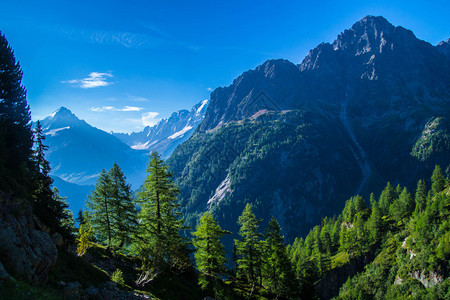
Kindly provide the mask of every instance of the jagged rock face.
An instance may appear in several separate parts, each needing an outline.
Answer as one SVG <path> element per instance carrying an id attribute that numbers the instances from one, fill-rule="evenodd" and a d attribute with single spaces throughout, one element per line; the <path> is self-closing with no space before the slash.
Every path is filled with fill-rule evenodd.
<path id="1" fill-rule="evenodd" d="M 199 131 L 203 132 L 217 128 L 231 121 L 237 121 L 250 117 L 259 111 L 264 109 L 277 111 L 291 108 L 298 97 L 299 84 L 298 82 L 300 73 L 297 67 L 292 63 L 286 60 L 270 60 L 253 70 L 247 71 L 233 81 L 232 86 L 221 88 L 217 88 L 212 92 L 209 106 L 206 112 L 205 118 L 199 127 Z"/>
<path id="2" fill-rule="evenodd" d="M 315 216 L 313 222 L 321 215 L 340 211 L 345 200 L 356 193 L 380 192 L 386 182 L 406 184 L 411 191 L 419 179 L 428 178 L 436 162 L 442 164 L 445 169 L 450 163 L 446 149 L 422 159 L 411 154 L 427 123 L 435 118 L 446 117 L 450 112 L 450 58 L 444 54 L 445 43 L 436 47 L 415 37 L 411 31 L 401 27 L 395 27 L 382 17 L 367 16 L 340 34 L 333 43 L 322 43 L 312 50 L 299 66 L 284 60 L 270 60 L 255 69 L 244 73 L 228 87 L 216 89 L 213 93 L 204 120 L 193 137 L 177 149 L 168 161 L 181 189 L 181 200 L 188 214 L 195 216 L 207 209 L 215 209 L 218 217 L 230 225 L 234 224 L 246 201 L 262 208 L 260 217 L 270 218 L 272 214 L 279 218 L 286 231 L 297 234 L 309 229 L 304 216 Z M 291 135 L 288 129 L 277 125 L 283 123 L 301 125 L 304 119 L 286 119 L 283 115 L 288 111 L 310 112 L 316 117 L 307 122 L 312 130 L 304 135 L 307 146 L 295 155 L 295 134 Z M 262 137 L 257 141 L 235 133 L 236 127 L 242 132 L 254 125 L 284 129 L 272 135 L 269 128 L 257 130 Z M 450 132 L 447 123 L 442 123 L 439 132 Z M 290 183 L 289 187 L 277 188 L 275 183 Z M 321 184 L 327 185 L 328 191 L 319 193 Z M 285 157 L 295 157 L 298 163 L 289 162 Z M 347 178 L 348 184 L 338 183 L 341 177 Z M 432 135 L 440 139 L 443 135 Z M 281 142 L 278 137 L 287 138 Z"/>
<path id="3" fill-rule="evenodd" d="M 365 151 L 374 171 L 384 179 L 397 182 L 401 181 L 411 184 L 410 179 L 414 180 L 432 170 L 423 171 L 415 170 L 411 173 L 410 166 L 417 162 L 410 154 L 412 147 L 430 118 L 446 116 L 449 112 L 450 86 L 450 60 L 435 47 L 428 43 L 417 39 L 412 32 L 402 27 L 394 27 L 383 18 L 368 16 L 340 35 L 333 44 L 323 44 L 312 50 L 299 67 L 303 75 L 309 79 L 311 89 L 308 96 L 342 107 L 343 103 L 347 103 L 348 118 L 354 130 L 356 139 Z"/>
<path id="4" fill-rule="evenodd" d="M 175 148 L 190 137 L 203 119 L 208 105 L 208 100 L 204 100 L 194 106 L 190 111 L 186 110 L 181 110 L 173 113 L 168 119 L 164 119 L 160 121 L 156 125 L 151 127 L 149 126 L 145 127 L 143 131 L 139 132 L 134 132 L 130 134 L 118 133 L 111 133 L 132 148 L 138 150 L 145 150 L 149 152 L 156 151 L 161 154 L 163 158 L 169 157 Z"/>
<path id="5" fill-rule="evenodd" d="M 0 263 L 11 276 L 18 278 L 22 278 L 33 281 L 37 283 L 42 283 L 47 281 L 49 271 L 55 265 L 57 258 L 57 249 L 51 238 L 47 233 L 34 229 L 34 226 L 30 208 L 26 202 L 11 201 L 4 193 L 0 191 L 0 205 L 2 209 L 0 213 Z"/>

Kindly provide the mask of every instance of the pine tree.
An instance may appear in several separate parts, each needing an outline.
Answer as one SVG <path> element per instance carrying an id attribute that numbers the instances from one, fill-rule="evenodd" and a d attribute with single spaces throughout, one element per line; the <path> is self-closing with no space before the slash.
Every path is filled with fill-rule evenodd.
<path id="1" fill-rule="evenodd" d="M 355 213 L 357 213 L 363 211 L 365 208 L 366 210 L 366 205 L 365 201 L 362 196 L 358 195 L 356 196 L 355 196 L 353 200 L 355 209 Z"/>
<path id="2" fill-rule="evenodd" d="M 374 197 L 372 193 L 371 196 L 371 214 L 367 223 L 369 233 L 369 237 L 370 241 L 372 244 L 378 241 L 381 236 L 382 226 L 382 215 L 377 202 L 376 202 Z"/>
<path id="3" fill-rule="evenodd" d="M 425 181 L 421 180 L 419 180 L 417 184 L 417 190 L 416 188 L 415 198 L 416 210 L 419 212 L 424 211 L 426 207 L 427 195 L 426 185 Z"/>
<path id="4" fill-rule="evenodd" d="M 79 225 L 85 224 L 86 220 L 85 222 L 84 212 L 83 209 L 79 209 L 77 217 L 75 220 Z"/>
<path id="5" fill-rule="evenodd" d="M 45 159 L 45 152 L 49 148 L 44 144 L 45 138 L 40 122 L 38 120 L 35 130 L 35 147 L 33 155 L 33 168 L 32 181 L 34 189 L 32 194 L 33 202 L 33 210 L 35 214 L 41 222 L 49 227 L 51 232 L 59 231 L 64 232 L 66 238 L 71 238 L 71 234 L 65 230 L 66 228 L 62 227 L 62 222 L 69 219 L 68 210 L 67 211 L 68 205 L 59 195 L 55 195 L 52 188 L 53 180 L 49 174 L 51 170 L 49 162 Z"/>
<path id="6" fill-rule="evenodd" d="M 30 110 L 26 100 L 26 90 L 22 85 L 22 71 L 18 62 L 16 62 L 12 48 L 8 43 L 4 35 L 0 33 L 0 176 L 2 179 L 0 182 L 0 188 L 5 191 L 16 193 L 21 196 L 31 196 L 33 189 L 31 183 L 31 178 L 30 169 L 32 169 L 31 156 L 32 158 L 33 135 L 31 127 L 31 119 Z"/>
<path id="7" fill-rule="evenodd" d="M 272 217 L 268 224 L 265 234 L 265 240 L 263 244 L 263 254 L 264 258 L 263 273 L 264 281 L 270 291 L 278 297 L 289 299 L 296 293 L 297 287 L 295 276 L 291 263 L 289 259 L 284 238 L 281 234 L 281 229 L 277 221 Z"/>
<path id="8" fill-rule="evenodd" d="M 410 194 L 405 187 L 400 194 L 398 199 L 394 200 L 389 209 L 389 213 L 393 216 L 395 220 L 399 221 L 403 218 L 407 217 L 411 214 L 414 209 L 414 201 L 411 196 Z"/>
<path id="9" fill-rule="evenodd" d="M 252 212 L 252 208 L 251 204 L 247 204 L 241 215 L 238 219 L 238 223 L 241 227 L 239 233 L 241 237 L 236 243 L 239 257 L 238 260 L 238 277 L 247 279 L 247 282 L 253 285 L 257 283 L 257 275 L 259 271 L 257 267 L 259 263 L 261 253 L 260 240 L 261 235 L 258 231 L 260 220 L 256 218 Z"/>
<path id="10" fill-rule="evenodd" d="M 197 268 L 200 272 L 199 283 L 203 289 L 210 287 L 217 279 L 226 273 L 226 262 L 224 246 L 221 244 L 220 239 L 223 235 L 229 233 L 229 232 L 223 230 L 216 222 L 212 214 L 207 210 L 202 216 L 194 234 L 193 244 L 196 249 L 195 253 L 195 257 Z"/>
<path id="11" fill-rule="evenodd" d="M 101 242 L 106 242 L 108 248 L 121 249 L 125 244 L 129 244 L 134 239 L 137 225 L 136 210 L 133 203 L 133 199 L 131 190 L 131 186 L 127 184 L 125 176 L 118 165 L 114 164 L 112 168 L 107 172 L 103 169 L 97 180 L 96 187 L 89 197 L 87 205 L 90 211 L 90 224 L 93 228 L 94 233 Z M 81 217 L 84 222 L 86 218 L 82 215 Z"/>
<path id="12" fill-rule="evenodd" d="M 90 216 L 89 225 L 92 226 L 93 231 L 97 238 L 102 242 L 107 241 L 106 243 L 109 249 L 112 247 L 112 215 L 111 180 L 104 168 L 97 179 L 95 188 L 88 197 L 87 207 L 90 211 Z"/>
<path id="13" fill-rule="evenodd" d="M 388 211 L 390 206 L 394 200 L 395 196 L 395 191 L 390 182 L 388 182 L 386 187 L 385 188 L 382 192 L 380 196 L 379 203 L 379 208 L 382 213 L 382 214 L 386 214 Z"/>
<path id="14" fill-rule="evenodd" d="M 146 259 L 151 259 L 154 265 L 161 268 L 163 261 L 173 266 L 183 267 L 189 264 L 187 246 L 179 231 L 185 229 L 179 210 L 180 206 L 177 200 L 178 189 L 176 188 L 171 179 L 172 176 L 164 162 L 157 152 L 152 152 L 150 156 L 150 160 L 147 170 L 148 175 L 143 185 L 142 189 L 138 194 L 138 202 L 141 208 L 138 218 L 140 219 L 138 230 L 141 242 L 140 247 L 141 255 Z"/>
<path id="15" fill-rule="evenodd" d="M 436 165 L 431 178 L 432 183 L 432 187 L 431 187 L 433 195 L 434 196 L 438 194 L 440 192 L 444 190 L 445 184 L 445 179 L 443 175 L 442 171 L 439 165 Z"/>
<path id="16" fill-rule="evenodd" d="M 60 218 L 59 223 L 59 230 L 63 237 L 67 239 L 68 240 L 73 240 L 75 236 L 75 223 L 73 217 L 72 211 L 67 207 L 69 207 L 67 202 L 66 201 L 67 197 L 61 197 L 59 193 L 59 191 L 57 187 L 53 187 L 53 190 L 52 188 L 54 202 L 58 204 L 58 206 L 63 208 L 63 216 Z"/>
<path id="17" fill-rule="evenodd" d="M 110 190 L 111 210 L 111 225 L 113 233 L 113 239 L 118 243 L 117 247 L 121 248 L 126 244 L 131 243 L 135 236 L 137 224 L 137 213 L 133 202 L 133 198 L 131 190 L 131 186 L 127 184 L 125 175 L 117 164 L 114 164 L 108 174 L 111 186 Z"/>

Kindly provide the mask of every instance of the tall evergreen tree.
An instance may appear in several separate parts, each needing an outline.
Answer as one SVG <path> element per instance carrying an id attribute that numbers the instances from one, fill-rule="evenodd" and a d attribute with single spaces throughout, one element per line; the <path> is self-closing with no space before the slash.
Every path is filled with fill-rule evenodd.
<path id="1" fill-rule="evenodd" d="M 79 209 L 77 216 L 78 217 L 74 220 L 80 225 L 85 224 L 86 220 L 85 222 L 84 212 L 83 209 Z"/>
<path id="2" fill-rule="evenodd" d="M 393 216 L 395 220 L 399 221 L 403 218 L 407 217 L 411 214 L 414 209 L 414 201 L 411 196 L 410 194 L 405 187 L 400 194 L 398 199 L 395 199 L 393 203 L 391 205 L 389 209 L 389 213 Z"/>
<path id="3" fill-rule="evenodd" d="M 371 196 L 371 214 L 367 223 L 367 224 L 369 235 L 370 242 L 373 243 L 377 242 L 381 236 L 382 226 L 382 214 L 379 208 L 378 202 L 376 202 L 374 197 L 372 193 Z"/>
<path id="4" fill-rule="evenodd" d="M 258 267 L 261 254 L 260 239 L 261 235 L 258 231 L 258 228 L 261 221 L 252 213 L 252 205 L 247 203 L 247 204 L 241 215 L 238 219 L 238 223 L 241 227 L 240 228 L 239 234 L 241 238 L 236 243 L 239 258 L 238 259 L 238 277 L 245 279 L 252 285 L 257 284 L 257 276 L 259 272 Z"/>
<path id="5" fill-rule="evenodd" d="M 22 196 L 29 196 L 32 192 L 31 178 L 30 174 L 33 140 L 33 134 L 31 128 L 31 119 L 30 110 L 26 100 L 26 90 L 22 85 L 22 71 L 19 64 L 15 59 L 13 50 L 4 36 L 0 31 L 0 173 L 1 177 L 0 186 L 3 190 L 14 192 Z"/>
<path id="6" fill-rule="evenodd" d="M 436 165 L 431 178 L 432 183 L 432 187 L 431 187 L 433 195 L 434 196 L 436 195 L 443 190 L 444 190 L 445 184 L 445 179 L 441 169 L 439 165 Z"/>
<path id="7" fill-rule="evenodd" d="M 199 284 L 205 289 L 216 281 L 221 276 L 225 275 L 226 271 L 226 262 L 224 246 L 221 244 L 220 239 L 223 235 L 229 233 L 229 232 L 223 230 L 216 222 L 212 214 L 207 210 L 202 216 L 194 234 L 193 244 L 196 250 L 195 253 L 195 258 L 198 270 L 200 271 Z"/>
<path id="8" fill-rule="evenodd" d="M 87 207 L 90 211 L 90 218 L 89 222 L 92 227 L 94 233 L 98 239 L 102 242 L 106 241 L 108 248 L 111 248 L 112 244 L 112 215 L 111 180 L 104 168 L 97 179 L 95 188 L 88 197 Z"/>
<path id="9" fill-rule="evenodd" d="M 133 203 L 133 198 L 131 190 L 131 186 L 127 184 L 125 176 L 118 165 L 114 164 L 112 168 L 107 172 L 103 169 L 97 180 L 95 190 L 93 190 L 90 196 L 87 205 L 90 211 L 90 224 L 93 228 L 93 232 L 101 242 L 105 242 L 110 249 L 112 247 L 121 249 L 125 244 L 131 243 L 135 235 L 137 224 L 137 213 Z"/>
<path id="10" fill-rule="evenodd" d="M 264 264 L 262 269 L 263 273 L 264 281 L 270 291 L 279 298 L 290 299 L 295 295 L 297 288 L 294 272 L 290 261 L 288 255 L 284 238 L 281 234 L 281 229 L 277 221 L 272 216 L 265 233 L 265 239 L 263 248 Z"/>
<path id="11" fill-rule="evenodd" d="M 379 203 L 379 208 L 382 213 L 382 214 L 386 214 L 389 210 L 389 206 L 391 205 L 395 198 L 395 191 L 390 182 L 388 182 L 385 188 L 382 192 L 380 196 Z"/>
<path id="12" fill-rule="evenodd" d="M 137 213 L 133 202 L 133 198 L 130 184 L 127 184 L 125 175 L 117 164 L 114 164 L 110 171 L 108 173 L 111 185 L 110 193 L 111 205 L 111 223 L 114 236 L 114 240 L 118 243 L 117 247 L 122 248 L 126 244 L 131 243 L 135 236 L 137 224 Z"/>
<path id="13" fill-rule="evenodd" d="M 34 188 L 32 195 L 33 203 L 33 211 L 40 221 L 42 223 L 49 227 L 52 232 L 60 231 L 65 233 L 67 238 L 71 237 L 70 233 L 66 231 L 62 224 L 66 220 L 69 218 L 68 211 L 68 205 L 59 195 L 55 195 L 52 189 L 53 180 L 49 174 L 51 170 L 49 162 L 45 159 L 45 151 L 49 148 L 44 144 L 45 138 L 40 122 L 38 120 L 35 130 L 35 148 L 33 152 L 32 184 Z"/>
<path id="14" fill-rule="evenodd" d="M 177 199 L 178 190 L 173 183 L 171 179 L 172 176 L 164 162 L 157 152 L 152 152 L 150 156 L 150 160 L 147 170 L 148 175 L 143 185 L 142 189 L 138 194 L 138 200 L 141 210 L 138 216 L 140 220 L 138 230 L 141 241 L 140 248 L 141 254 L 146 258 L 150 258 L 157 267 L 160 267 L 164 261 L 174 266 L 181 267 L 187 264 L 189 260 L 188 257 L 187 246 L 179 231 L 184 229 L 182 216 L 179 210 L 180 206 Z"/>
<path id="15" fill-rule="evenodd" d="M 417 186 L 415 194 L 415 198 L 416 210 L 419 212 L 424 211 L 426 207 L 427 194 L 426 185 L 426 184 L 424 180 L 419 180 L 417 184 Z"/>

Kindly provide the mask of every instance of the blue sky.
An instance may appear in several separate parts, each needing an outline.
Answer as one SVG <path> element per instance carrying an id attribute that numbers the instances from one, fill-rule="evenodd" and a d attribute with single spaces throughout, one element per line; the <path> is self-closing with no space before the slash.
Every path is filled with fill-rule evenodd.
<path id="1" fill-rule="evenodd" d="M 43 118 L 62 106 L 69 108 L 78 116 L 94 126 L 107 131 L 128 132 L 141 130 L 146 125 L 150 125 L 180 109 L 188 109 L 203 99 L 207 99 L 214 88 L 228 85 L 244 71 L 254 68 L 268 59 L 284 58 L 299 64 L 310 50 L 321 42 L 332 42 L 340 32 L 349 27 L 366 15 L 382 15 L 395 25 L 400 25 L 413 31 L 417 37 L 433 44 L 450 37 L 450 1 L 288 1 L 233 1 L 199 1 L 77 0 L 40 1 L 0 0 L 0 29 L 12 46 L 24 72 L 24 84 L 28 91 L 28 99 L 34 120 Z"/>

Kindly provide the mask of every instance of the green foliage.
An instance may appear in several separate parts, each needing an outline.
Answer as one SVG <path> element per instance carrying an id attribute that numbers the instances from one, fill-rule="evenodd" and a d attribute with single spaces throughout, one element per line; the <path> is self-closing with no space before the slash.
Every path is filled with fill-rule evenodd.
<path id="1" fill-rule="evenodd" d="M 121 285 L 124 285 L 125 283 L 123 276 L 123 272 L 119 269 L 116 269 L 111 276 L 111 279 L 112 281 Z"/>
<path id="2" fill-rule="evenodd" d="M 293 268 L 288 255 L 284 238 L 281 234 L 281 229 L 277 221 L 273 217 L 269 223 L 265 233 L 265 239 L 263 243 L 263 254 L 262 252 L 263 260 L 262 268 L 263 284 L 267 287 L 270 292 L 278 297 L 283 298 L 290 299 L 298 293 L 298 284 L 295 278 Z"/>
<path id="3" fill-rule="evenodd" d="M 117 164 L 114 164 L 112 168 L 108 173 L 111 181 L 111 201 L 112 223 L 112 227 L 114 235 L 114 239 L 118 242 L 118 248 L 120 248 L 131 243 L 135 237 L 137 222 L 137 213 L 133 201 L 133 197 L 130 185 L 126 183 L 126 178 L 124 174 Z"/>
<path id="4" fill-rule="evenodd" d="M 419 181 L 414 197 L 404 188 L 399 185 L 395 188 L 388 182 L 377 203 L 373 194 L 370 198 L 371 208 L 366 209 L 359 197 L 353 197 L 347 201 L 341 215 L 332 219 L 325 218 L 320 226 L 314 227 L 304 239 L 296 239 L 289 249 L 290 259 L 296 267 L 296 273 L 302 284 L 301 295 L 313 298 L 315 284 L 327 279 L 328 274 L 332 274 L 335 269 L 346 270 L 359 267 L 359 274 L 339 282 L 343 284 L 337 299 L 403 299 L 408 296 L 414 299 L 445 299 L 449 293 L 447 273 L 450 259 L 450 221 L 450 187 L 437 188 L 435 192 L 427 196 L 425 181 Z M 442 283 L 427 288 L 412 275 L 417 273 L 417 278 L 435 276 L 444 280 Z M 432 180 L 437 187 L 442 187 L 442 178 L 437 167 Z M 364 270 L 360 265 L 363 258 L 366 264 Z M 336 244 L 336 235 L 339 237 Z M 375 258 L 370 262 L 371 256 Z"/>
<path id="5" fill-rule="evenodd" d="M 228 177 L 232 193 L 225 193 L 225 197 L 220 202 L 212 202 L 210 208 L 221 225 L 237 234 L 240 227 L 235 223 L 247 203 L 253 204 L 253 212 L 268 223 L 275 208 L 273 198 L 279 196 L 281 202 L 289 200 L 292 216 L 282 220 L 287 236 L 306 235 L 310 228 L 310 222 L 320 222 L 320 215 L 311 215 L 307 218 L 302 216 L 304 199 L 314 206 L 319 195 L 339 198 L 353 190 L 354 182 L 359 182 L 360 178 L 357 172 L 345 172 L 345 176 L 338 175 L 332 183 L 326 179 L 321 188 L 305 190 L 305 186 L 315 186 L 320 172 L 343 172 L 353 168 L 359 171 L 352 154 L 340 141 L 341 135 L 336 128 L 329 129 L 329 121 L 316 113 L 294 110 L 287 112 L 269 112 L 263 116 L 225 124 L 216 130 L 196 133 L 177 148 L 167 162 L 174 175 L 175 182 L 180 188 L 180 202 L 188 225 L 195 225 L 204 210 L 204 205 L 215 192 L 216 188 Z M 340 205 L 338 201 L 330 201 L 329 206 L 324 207 L 324 213 L 333 213 Z M 296 227 L 296 231 L 289 231 Z M 228 246 L 231 251 L 231 242 Z"/>
<path id="6" fill-rule="evenodd" d="M 0 137 L 0 179 L 0 188 L 6 192 L 13 192 L 22 197 L 29 197 L 33 192 L 32 180 L 33 178 L 32 174 L 33 164 L 31 159 L 33 142 L 30 110 L 26 100 L 26 90 L 22 85 L 22 77 L 23 73 L 19 64 L 14 57 L 14 52 L 3 34 L 0 31 Z"/>
<path id="7" fill-rule="evenodd" d="M 419 181 L 414 201 L 405 188 L 398 196 L 392 198 L 388 216 L 381 219 L 381 227 L 374 226 L 373 220 L 376 209 L 376 201 L 372 205 L 372 211 L 368 226 L 370 232 L 374 228 L 379 228 L 386 234 L 379 236 L 380 242 L 373 245 L 379 245 L 378 254 L 372 263 L 368 264 L 363 272 L 351 278 L 341 287 L 338 299 L 428 299 L 446 299 L 449 295 L 447 272 L 449 268 L 450 251 L 449 238 L 450 226 L 449 222 L 450 212 L 450 192 L 448 188 L 440 191 L 436 190 L 433 197 L 426 197 L 427 192 L 423 181 Z M 426 287 L 417 278 L 427 278 L 435 276 L 444 282 L 433 283 Z M 431 180 L 436 182 L 440 175 Z M 399 223 L 392 223 L 391 217 Z"/>
<path id="8" fill-rule="evenodd" d="M 190 265 L 190 261 L 188 255 L 187 245 L 181 235 L 181 230 L 185 229 L 180 211 L 180 205 L 177 200 L 178 190 L 173 183 L 167 167 L 157 152 L 152 152 L 147 170 L 148 175 L 141 190 L 138 192 L 138 203 L 141 209 L 138 216 L 140 220 L 138 228 L 139 240 L 139 251 L 141 256 L 154 267 L 161 268 L 164 262 L 171 266 L 178 268 L 184 268 Z"/>
<path id="9" fill-rule="evenodd" d="M 137 213 L 133 202 L 133 198 L 130 185 L 126 183 L 126 179 L 123 173 L 117 164 L 114 164 L 109 172 L 102 170 L 97 180 L 95 188 L 89 197 L 87 204 L 89 211 L 89 223 L 92 227 L 97 239 L 108 246 L 109 248 L 114 247 L 120 249 L 125 245 L 129 245 L 135 237 L 137 222 Z M 85 218 L 81 215 L 79 219 L 86 222 Z"/>
<path id="10" fill-rule="evenodd" d="M 226 262 L 224 246 L 221 244 L 220 239 L 223 235 L 230 232 L 222 230 L 220 226 L 216 222 L 212 214 L 208 210 L 202 216 L 195 232 L 192 233 L 194 237 L 193 240 L 193 244 L 195 248 L 195 257 L 197 268 L 200 272 L 199 281 L 200 286 L 204 289 L 211 288 L 214 286 L 214 282 L 226 274 Z"/>
<path id="11" fill-rule="evenodd" d="M 63 226 L 64 222 L 70 222 L 70 217 L 68 209 L 68 204 L 57 194 L 55 195 L 52 186 L 53 180 L 49 174 L 51 170 L 49 162 L 45 159 L 45 151 L 49 148 L 44 143 L 45 139 L 40 122 L 38 120 L 35 130 L 35 147 L 32 158 L 33 162 L 33 191 L 32 195 L 33 203 L 33 211 L 40 221 L 41 222 L 49 227 L 51 232 L 61 232 L 65 238 L 70 239 L 72 238 L 71 229 L 66 226 Z"/>
<path id="12" fill-rule="evenodd" d="M 443 175 L 442 171 L 439 165 L 436 165 L 431 178 L 432 184 L 432 189 L 433 195 L 436 195 L 444 189 L 445 185 L 445 179 Z"/>
<path id="13" fill-rule="evenodd" d="M 419 160 L 424 161 L 430 160 L 434 158 L 440 154 L 445 157 L 445 154 L 450 155 L 450 126 L 449 121 L 447 117 L 436 117 L 430 119 L 425 126 L 421 136 L 414 145 L 411 154 Z"/>
<path id="14" fill-rule="evenodd" d="M 241 226 L 239 232 L 240 240 L 235 241 L 238 255 L 238 274 L 237 272 L 238 277 L 245 280 L 249 283 L 253 285 L 257 284 L 257 277 L 261 275 L 261 248 L 260 239 L 261 235 L 258 231 L 259 225 L 261 221 L 253 214 L 251 205 L 247 204 L 240 217 L 237 223 Z"/>
<path id="15" fill-rule="evenodd" d="M 58 204 L 58 206 L 63 208 L 63 212 L 62 216 L 59 220 L 60 223 L 58 227 L 60 232 L 64 238 L 70 241 L 74 240 L 76 230 L 73 216 L 72 211 L 68 209 L 68 204 L 66 201 L 67 197 L 61 197 L 58 188 L 53 187 L 52 191 L 53 195 L 53 201 Z"/>
<path id="16" fill-rule="evenodd" d="M 80 224 L 79 229 L 78 239 L 77 252 L 78 256 L 83 256 L 91 245 L 91 241 L 93 234 L 92 229 L 93 228 L 85 224 Z"/>
<path id="17" fill-rule="evenodd" d="M 389 208 L 389 214 L 397 221 L 401 221 L 404 217 L 409 217 L 414 209 L 415 205 L 414 200 L 409 193 L 405 187 L 400 194 L 398 199 L 395 199 Z"/>
<path id="18" fill-rule="evenodd" d="M 379 203 L 379 209 L 381 210 L 382 214 L 386 214 L 388 211 L 390 206 L 394 200 L 395 196 L 395 192 L 394 189 L 390 183 L 391 182 L 388 182 L 386 187 L 385 188 L 382 192 L 380 196 Z"/>
<path id="19" fill-rule="evenodd" d="M 426 184 L 424 180 L 419 180 L 417 184 L 417 186 L 415 194 L 415 199 L 416 211 L 417 209 L 420 213 L 421 212 L 425 209 L 426 205 L 427 197 Z"/>

